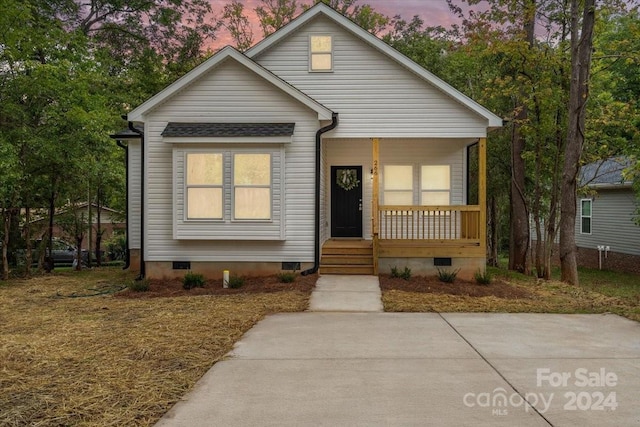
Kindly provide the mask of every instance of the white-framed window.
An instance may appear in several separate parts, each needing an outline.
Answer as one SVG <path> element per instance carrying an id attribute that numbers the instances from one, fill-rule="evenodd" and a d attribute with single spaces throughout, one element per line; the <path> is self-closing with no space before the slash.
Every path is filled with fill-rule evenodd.
<path id="1" fill-rule="evenodd" d="M 450 165 L 421 165 L 421 171 L 420 194 L 420 204 L 430 206 L 441 206 L 450 205 L 451 195 L 451 171 Z"/>
<path id="2" fill-rule="evenodd" d="M 582 199 L 581 202 L 580 217 L 581 221 L 580 234 L 591 234 L 592 230 L 592 199 Z"/>
<path id="3" fill-rule="evenodd" d="M 414 198 L 413 169 L 413 165 L 384 165 L 383 170 L 383 200 L 382 204 L 387 205 L 413 205 Z"/>
<path id="4" fill-rule="evenodd" d="M 382 199 L 381 204 L 388 205 L 408 205 L 447 206 L 451 204 L 451 165 L 384 165 L 382 176 Z M 414 174 L 416 167 L 420 172 L 420 179 L 416 180 Z"/>
<path id="5" fill-rule="evenodd" d="M 270 220 L 272 216 L 272 167 L 271 154 L 267 153 L 237 153 L 233 155 L 233 217 L 237 220 Z"/>
<path id="6" fill-rule="evenodd" d="M 331 35 L 309 35 L 309 71 L 316 72 L 329 72 L 333 70 L 333 41 Z"/>
<path id="7" fill-rule="evenodd" d="M 185 206 L 185 215 L 187 219 L 216 219 L 221 220 L 223 216 L 223 153 L 218 153 L 193 152 L 186 154 L 185 165 Z"/>
<path id="8" fill-rule="evenodd" d="M 281 177 L 274 177 L 273 167 L 275 153 L 280 153 L 276 158 L 281 159 L 281 151 L 243 149 L 231 150 L 204 150 L 188 149 L 183 152 L 184 171 L 182 181 L 182 196 L 179 200 L 184 222 L 227 222 L 231 221 L 248 222 L 264 222 L 273 220 L 274 188 L 274 178 L 281 183 Z"/>

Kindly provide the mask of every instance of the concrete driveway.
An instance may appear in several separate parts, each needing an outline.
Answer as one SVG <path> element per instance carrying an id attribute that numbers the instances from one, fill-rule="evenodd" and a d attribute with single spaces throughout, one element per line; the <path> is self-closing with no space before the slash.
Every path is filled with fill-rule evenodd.
<path id="1" fill-rule="evenodd" d="M 537 426 L 640 426 L 640 324 L 614 315 L 495 314 L 433 313 L 382 313 L 375 307 L 368 312 L 311 312 L 271 315 L 245 334 L 225 360 L 218 363 L 200 380 L 194 389 L 159 422 L 158 426 Z"/>

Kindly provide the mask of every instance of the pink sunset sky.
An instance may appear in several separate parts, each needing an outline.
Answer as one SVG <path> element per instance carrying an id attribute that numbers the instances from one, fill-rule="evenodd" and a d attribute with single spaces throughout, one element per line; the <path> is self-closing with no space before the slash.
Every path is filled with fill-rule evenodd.
<path id="1" fill-rule="evenodd" d="M 374 10 L 390 17 L 397 15 L 401 15 L 404 20 L 410 21 L 414 15 L 419 15 L 425 23 L 425 26 L 435 26 L 440 25 L 447 27 L 457 20 L 455 16 L 451 13 L 445 0 L 359 0 L 357 4 L 370 4 Z M 253 29 L 254 39 L 254 43 L 262 39 L 262 32 L 257 24 L 257 20 L 254 9 L 262 3 L 260 0 L 240 0 L 245 6 L 245 13 L 254 23 Z M 219 32 L 218 39 L 213 43 L 213 47 L 220 47 L 231 43 L 231 39 L 224 29 Z M 222 16 L 222 9 L 231 0 L 210 0 L 217 17 Z M 298 4 L 311 4 L 312 0 L 298 0 Z M 456 0 L 455 4 L 461 4 L 462 0 Z"/>

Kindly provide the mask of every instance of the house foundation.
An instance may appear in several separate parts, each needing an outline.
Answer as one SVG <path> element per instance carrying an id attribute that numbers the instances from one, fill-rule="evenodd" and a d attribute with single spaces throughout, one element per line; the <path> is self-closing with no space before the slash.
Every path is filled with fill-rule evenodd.
<path id="1" fill-rule="evenodd" d="M 228 270 L 231 276 L 266 276 L 280 273 L 284 271 L 292 271 L 292 269 L 283 269 L 283 263 L 279 262 L 182 262 L 146 262 L 146 277 L 152 279 L 167 279 L 182 278 L 188 271 L 201 274 L 209 279 L 215 279 L 222 278 L 224 270 Z M 299 272 L 312 267 L 314 263 L 300 263 L 300 268 L 295 270 Z"/>
<path id="2" fill-rule="evenodd" d="M 481 258 L 450 258 L 450 265 L 442 266 L 436 265 L 436 258 L 380 258 L 378 262 L 379 272 L 389 274 L 392 268 L 397 268 L 402 270 L 406 267 L 411 269 L 411 275 L 428 276 L 434 276 L 438 275 L 438 270 L 451 272 L 458 271 L 456 277 L 465 280 L 473 280 L 476 273 L 485 271 L 485 260 Z"/>

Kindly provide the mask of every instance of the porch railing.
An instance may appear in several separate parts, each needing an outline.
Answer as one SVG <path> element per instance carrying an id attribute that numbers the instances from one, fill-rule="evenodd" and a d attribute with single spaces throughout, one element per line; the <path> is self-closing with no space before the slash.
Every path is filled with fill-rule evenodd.
<path id="1" fill-rule="evenodd" d="M 373 228 L 378 234 L 379 240 L 411 240 L 434 241 L 454 241 L 467 240 L 480 241 L 480 207 L 476 205 L 436 206 L 403 206 L 381 205 L 378 207 L 377 226 Z"/>

